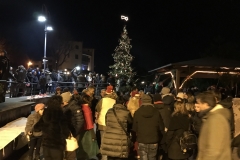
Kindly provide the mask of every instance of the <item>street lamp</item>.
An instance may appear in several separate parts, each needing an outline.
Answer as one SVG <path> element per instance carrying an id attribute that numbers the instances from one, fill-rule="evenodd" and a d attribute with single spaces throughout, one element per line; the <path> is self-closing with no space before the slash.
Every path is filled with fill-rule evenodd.
<path id="1" fill-rule="evenodd" d="M 47 62 L 46 57 L 46 50 L 47 36 L 47 31 L 51 31 L 54 29 L 50 26 L 46 26 L 48 25 L 45 23 L 45 30 L 44 28 L 45 35 L 44 50 L 44 56 L 43 60 L 44 66 L 44 74 L 45 76 L 46 64 L 46 60 Z M 46 22 L 47 21 L 46 17 L 42 16 L 39 16 L 38 19 L 38 21 L 42 22 Z"/>
<path id="2" fill-rule="evenodd" d="M 78 71 L 82 68 L 79 66 L 77 66 L 73 68 L 71 72 L 75 71 L 74 72 L 77 70 Z"/>
<path id="3" fill-rule="evenodd" d="M 78 70 L 80 70 L 80 67 L 78 66 L 75 68 Z"/>
<path id="4" fill-rule="evenodd" d="M 32 62 L 30 60 L 28 63 L 28 69 L 29 67 L 30 66 L 32 65 Z"/>

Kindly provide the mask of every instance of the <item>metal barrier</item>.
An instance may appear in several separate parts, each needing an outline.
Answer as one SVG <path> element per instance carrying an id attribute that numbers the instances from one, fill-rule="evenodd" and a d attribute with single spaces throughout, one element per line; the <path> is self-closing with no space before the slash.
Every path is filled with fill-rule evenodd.
<path id="1" fill-rule="evenodd" d="M 44 93 L 55 93 L 56 88 L 58 87 L 62 88 L 60 89 L 62 90 L 67 87 L 70 91 L 71 92 L 75 89 L 79 90 L 78 91 L 78 92 L 82 92 L 82 90 L 87 88 L 89 86 L 94 86 L 95 88 L 95 95 L 98 96 L 100 95 L 101 89 L 106 89 L 107 83 L 97 83 L 79 82 L 67 82 L 51 81 L 53 82 L 45 85 L 47 86 L 40 86 L 40 84 L 38 83 L 34 83 L 26 82 L 20 83 L 12 81 L 6 81 L 0 80 L 0 82 L 2 81 L 8 84 L 8 88 L 6 93 L 9 94 L 9 98 L 23 96 L 30 96 L 37 95 L 41 94 L 41 90 L 43 90 L 43 88 L 46 92 Z"/>

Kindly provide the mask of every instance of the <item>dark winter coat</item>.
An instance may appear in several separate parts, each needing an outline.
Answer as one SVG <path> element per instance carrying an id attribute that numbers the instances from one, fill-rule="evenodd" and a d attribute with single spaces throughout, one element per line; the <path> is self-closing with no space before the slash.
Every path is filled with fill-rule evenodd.
<path id="1" fill-rule="evenodd" d="M 80 134 L 80 132 L 83 128 L 84 122 L 84 118 L 82 110 L 80 105 L 78 101 L 74 99 L 71 99 L 69 103 L 65 108 L 64 106 L 64 114 L 65 114 L 68 125 L 69 128 L 73 136 L 75 137 Z"/>
<path id="2" fill-rule="evenodd" d="M 171 112 L 172 113 L 174 109 L 174 103 L 175 101 L 173 96 L 171 95 L 167 95 L 163 97 L 162 102 L 163 102 L 165 107 L 170 108 Z"/>
<path id="3" fill-rule="evenodd" d="M 166 128 L 170 128 L 169 127 L 171 116 L 171 112 L 170 108 L 166 105 L 162 103 L 158 103 L 160 104 L 154 104 L 155 108 L 157 108 L 163 120 L 164 125 Z"/>
<path id="4" fill-rule="evenodd" d="M 190 156 L 189 155 L 188 153 L 183 154 L 183 153 L 181 150 L 179 143 L 179 139 L 182 135 L 183 132 L 188 130 L 190 124 L 190 120 L 188 116 L 183 114 L 178 113 L 173 116 L 172 116 L 171 120 L 167 133 L 166 137 L 166 141 L 168 148 L 168 157 L 171 159 L 186 159 Z"/>
<path id="5" fill-rule="evenodd" d="M 57 108 L 53 107 L 49 107 L 45 109 L 41 118 L 35 125 L 34 127 L 34 131 L 42 130 L 42 145 L 47 147 L 61 150 L 65 150 L 66 144 L 66 140 L 69 136 L 70 134 L 70 130 L 68 129 L 67 122 L 63 113 L 62 109 L 59 107 Z"/>
<path id="6" fill-rule="evenodd" d="M 202 123 L 202 120 L 199 114 L 199 113 L 196 112 L 196 114 L 195 112 L 191 118 L 192 124 L 192 129 L 194 133 L 198 136 L 199 135 Z"/>
<path id="7" fill-rule="evenodd" d="M 48 83 L 47 82 L 45 75 L 41 75 L 39 79 L 39 82 L 40 86 L 44 86 Z"/>
<path id="8" fill-rule="evenodd" d="M 127 141 L 127 136 L 118 122 L 113 112 L 114 109 L 119 119 L 122 123 L 125 128 L 126 131 L 127 129 L 128 123 L 132 123 L 132 118 L 129 111 L 126 108 L 126 107 L 120 104 L 116 104 L 112 107 L 114 108 L 109 109 L 106 115 L 106 128 L 103 135 L 101 146 L 101 154 L 113 157 L 126 158 L 128 157 L 129 153 L 129 147 Z"/>
<path id="9" fill-rule="evenodd" d="M 38 83 L 39 81 L 38 77 L 36 76 L 38 75 L 32 75 L 32 83 Z"/>
<path id="10" fill-rule="evenodd" d="M 24 69 L 17 69 L 16 71 L 16 75 L 17 81 L 21 83 L 25 82 L 25 80 L 27 76 L 27 71 Z"/>
<path id="11" fill-rule="evenodd" d="M 160 114 L 156 108 L 155 109 L 154 105 L 149 103 L 150 104 L 142 104 L 142 106 L 136 111 L 134 115 L 133 126 L 133 131 L 135 131 L 137 135 L 137 141 L 140 143 L 149 144 L 153 144 L 158 143 L 161 139 L 164 132 L 164 126 L 163 121 Z"/>

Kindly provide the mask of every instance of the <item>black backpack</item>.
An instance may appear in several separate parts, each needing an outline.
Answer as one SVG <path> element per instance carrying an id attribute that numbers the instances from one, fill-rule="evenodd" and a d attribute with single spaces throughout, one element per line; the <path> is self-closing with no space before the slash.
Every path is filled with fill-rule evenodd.
<path id="1" fill-rule="evenodd" d="M 182 135 L 179 139 L 179 141 L 180 147 L 183 153 L 185 153 L 193 150 L 197 148 L 197 139 L 196 135 L 191 132 L 191 130 L 187 130 L 189 131 L 184 131 Z"/>

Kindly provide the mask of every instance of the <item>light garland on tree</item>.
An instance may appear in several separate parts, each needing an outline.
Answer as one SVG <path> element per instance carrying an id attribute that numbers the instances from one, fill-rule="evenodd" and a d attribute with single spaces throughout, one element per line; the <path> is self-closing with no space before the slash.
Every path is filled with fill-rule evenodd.
<path id="1" fill-rule="evenodd" d="M 131 39 L 127 36 L 128 33 L 126 29 L 126 26 L 124 26 L 123 31 L 119 40 L 119 47 L 118 45 L 114 51 L 116 52 L 112 54 L 114 60 L 114 64 L 111 66 L 108 67 L 112 70 L 110 70 L 109 74 L 114 75 L 116 78 L 116 80 L 120 78 L 123 78 L 132 79 L 136 74 L 133 70 L 131 66 L 131 63 L 133 59 L 133 57 L 130 53 L 130 49 L 133 47 L 130 44 Z M 124 16 L 121 17 L 121 18 L 127 21 L 128 19 L 128 17 Z"/>

